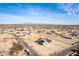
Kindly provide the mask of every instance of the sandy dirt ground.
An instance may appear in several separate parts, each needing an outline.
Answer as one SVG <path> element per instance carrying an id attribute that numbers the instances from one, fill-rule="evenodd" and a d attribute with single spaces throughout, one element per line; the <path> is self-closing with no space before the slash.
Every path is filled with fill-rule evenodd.
<path id="1" fill-rule="evenodd" d="M 59 52 L 72 46 L 75 46 L 73 45 L 79 43 L 79 37 L 77 36 L 72 36 L 70 35 L 72 32 L 73 31 L 79 31 L 78 29 L 76 30 L 72 29 L 74 30 L 71 31 L 71 29 L 60 27 L 55 26 L 57 27 L 55 28 L 54 29 L 51 25 L 50 27 L 46 25 L 47 26 L 41 26 L 43 25 L 37 26 L 36 24 L 36 27 L 33 27 L 33 24 L 32 26 L 28 26 L 23 28 L 22 26 L 18 28 L 18 26 L 13 26 L 13 28 L 9 27 L 11 28 L 8 29 L 9 26 L 5 27 L 5 25 L 3 29 L 1 27 L 0 30 L 0 55 L 3 56 L 8 56 L 6 55 L 15 56 L 25 56 L 29 55 L 28 51 L 25 49 L 23 43 L 21 41 L 23 41 L 27 43 L 34 51 L 36 53 L 40 56 L 45 56 L 54 55 L 54 54 Z M 43 43 L 43 45 L 39 45 L 41 44 L 34 42 L 37 41 L 40 39 L 41 39 L 46 42 Z M 19 42 L 18 42 L 15 36 L 10 34 L 9 33 L 11 33 L 16 34 L 20 39 L 18 40 L 22 40 Z M 47 42 L 47 39 L 51 40 L 51 42 Z M 7 33 L 5 32 L 9 32 Z"/>
<path id="2" fill-rule="evenodd" d="M 10 56 L 8 55 L 15 56 L 23 56 L 21 55 L 25 56 L 24 55 L 26 56 L 27 55 L 27 51 L 24 49 L 22 44 L 21 43 L 17 43 L 17 42 L 14 36 L 13 36 L 9 34 L 0 34 L 0 55 L 3 56 Z"/>

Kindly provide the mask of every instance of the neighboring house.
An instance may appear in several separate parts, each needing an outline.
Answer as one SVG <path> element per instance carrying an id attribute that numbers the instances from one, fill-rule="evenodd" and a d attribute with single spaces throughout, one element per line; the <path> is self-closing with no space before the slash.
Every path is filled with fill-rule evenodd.
<path id="1" fill-rule="evenodd" d="M 79 32 L 74 32 L 70 34 L 73 36 L 78 36 L 79 38 Z"/>

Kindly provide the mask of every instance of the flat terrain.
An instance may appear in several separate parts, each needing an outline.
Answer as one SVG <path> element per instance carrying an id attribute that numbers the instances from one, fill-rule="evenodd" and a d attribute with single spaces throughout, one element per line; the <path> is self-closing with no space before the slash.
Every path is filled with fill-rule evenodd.
<path id="1" fill-rule="evenodd" d="M 68 53 L 63 53 L 66 51 L 68 50 L 69 53 L 70 51 L 68 49 L 75 46 L 79 43 L 79 26 L 77 25 L 78 26 L 74 25 L 76 26 L 68 25 L 53 25 L 47 24 L 49 25 L 40 24 L 42 25 L 38 24 L 13 24 L 15 25 L 11 24 L 8 24 L 4 25 L 6 24 L 1 24 L 0 27 L 0 55 L 3 56 L 9 56 L 7 55 L 12 56 L 29 56 L 27 55 L 35 56 L 39 55 L 40 56 L 46 56 L 59 55 L 63 55 L 61 54 L 68 55 L 66 54 Z M 63 52 L 62 54 L 62 51 L 65 51 Z"/>

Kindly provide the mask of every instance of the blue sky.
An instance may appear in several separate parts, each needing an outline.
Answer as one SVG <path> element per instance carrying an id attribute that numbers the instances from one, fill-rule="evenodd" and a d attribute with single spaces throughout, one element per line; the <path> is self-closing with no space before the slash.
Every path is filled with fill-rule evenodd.
<path id="1" fill-rule="evenodd" d="M 79 4 L 77 3 L 64 3 L 66 4 L 62 3 L 0 3 L 0 24 L 13 24 L 28 23 L 33 23 L 37 24 L 35 23 L 39 24 L 37 23 L 42 24 L 65 24 L 68 25 L 66 24 L 71 25 L 79 25 Z"/>

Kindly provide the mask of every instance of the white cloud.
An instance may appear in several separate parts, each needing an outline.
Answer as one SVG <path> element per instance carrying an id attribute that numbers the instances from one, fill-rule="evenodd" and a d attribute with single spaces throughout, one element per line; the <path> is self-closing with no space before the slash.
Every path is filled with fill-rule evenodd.
<path id="1" fill-rule="evenodd" d="M 37 8 L 29 6 L 23 9 L 22 10 L 21 5 L 17 5 L 16 8 L 16 12 L 18 12 L 18 15 L 17 13 L 13 15 L 9 14 L 0 14 L 0 23 L 17 23 L 15 24 L 20 23 L 44 23 L 55 24 L 78 24 L 79 22 L 79 20 L 77 23 L 75 20 L 76 19 L 77 21 L 79 17 L 76 17 L 77 14 L 75 13 L 79 11 L 79 7 L 78 9 L 79 6 L 78 5 L 74 7 L 73 8 L 73 4 L 65 4 L 67 5 L 63 4 L 59 4 L 59 9 L 63 10 L 67 12 L 68 13 L 63 15 L 62 13 L 56 13 L 50 12 L 49 8 L 48 10 L 45 10 L 41 8 Z M 74 15 L 73 17 L 71 16 Z M 75 21 L 75 23 L 73 22 Z M 75 18 L 74 17 L 75 15 Z"/>
<path id="2" fill-rule="evenodd" d="M 76 16 L 77 16 L 76 12 L 79 12 L 79 4 L 76 4 L 76 5 L 73 3 L 68 3 L 70 4 L 67 3 L 65 4 L 59 4 L 59 7 L 58 8 L 62 10 L 67 12 L 68 15 L 73 16 L 71 15 Z"/>

